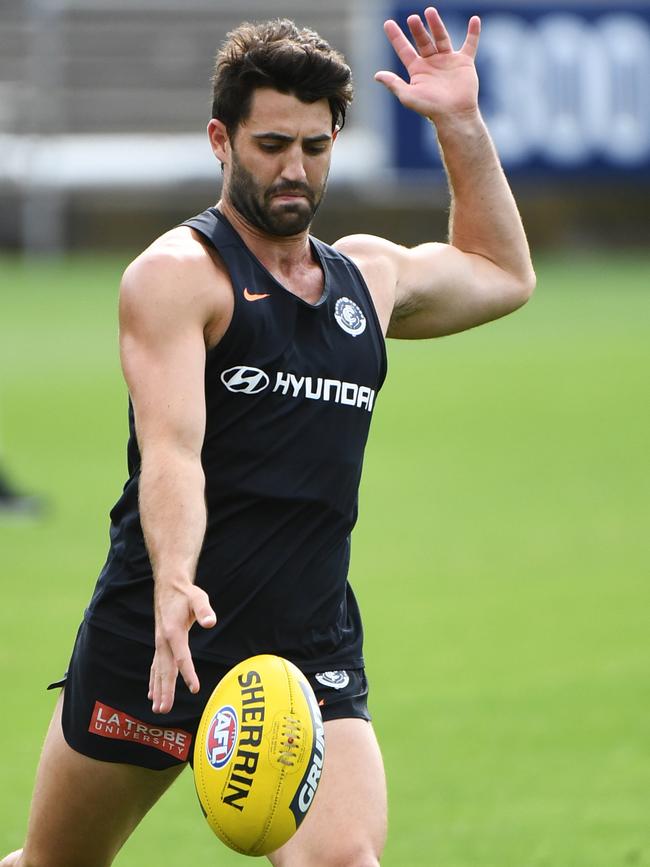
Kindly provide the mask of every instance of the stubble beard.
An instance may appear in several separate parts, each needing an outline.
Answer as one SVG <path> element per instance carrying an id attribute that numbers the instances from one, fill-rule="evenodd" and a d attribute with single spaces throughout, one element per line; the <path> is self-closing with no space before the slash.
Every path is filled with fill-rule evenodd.
<path id="1" fill-rule="evenodd" d="M 255 178 L 239 161 L 233 151 L 228 191 L 229 199 L 234 208 L 251 224 L 265 233 L 281 237 L 288 237 L 308 230 L 322 200 L 326 187 L 326 178 L 319 190 L 315 190 L 307 184 L 287 181 L 278 183 L 265 190 L 258 183 Z M 274 204 L 274 195 L 297 193 L 305 197 L 295 201 Z"/>

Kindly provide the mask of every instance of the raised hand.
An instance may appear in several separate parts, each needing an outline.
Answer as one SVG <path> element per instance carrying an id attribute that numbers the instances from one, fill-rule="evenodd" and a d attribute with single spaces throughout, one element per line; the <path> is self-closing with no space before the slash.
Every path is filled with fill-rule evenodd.
<path id="1" fill-rule="evenodd" d="M 407 20 L 413 43 L 407 37 L 395 21 L 389 20 L 384 23 L 384 30 L 395 51 L 408 73 L 408 82 L 391 71 L 380 71 L 375 74 L 375 79 L 385 85 L 400 101 L 403 105 L 436 122 L 446 117 L 475 113 L 478 107 L 478 81 L 474 61 L 478 46 L 481 25 L 478 15 L 470 19 L 464 44 L 459 51 L 455 51 L 442 19 L 435 8 L 429 6 L 424 13 L 427 27 L 418 14 L 410 15 Z"/>

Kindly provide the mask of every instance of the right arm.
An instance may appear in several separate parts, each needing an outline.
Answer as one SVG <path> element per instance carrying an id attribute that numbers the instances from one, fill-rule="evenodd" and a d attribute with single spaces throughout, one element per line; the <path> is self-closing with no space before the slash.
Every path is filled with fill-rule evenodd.
<path id="1" fill-rule="evenodd" d="M 126 270 L 120 290 L 120 350 L 123 369 L 133 405 L 141 462 L 139 497 L 141 522 L 154 576 L 155 648 L 148 693 L 154 712 L 167 713 L 172 707 L 177 676 L 179 671 L 191 692 L 198 692 L 199 683 L 189 651 L 188 632 L 195 620 L 208 629 L 217 622 L 206 593 L 194 585 L 194 576 L 206 526 L 205 481 L 200 457 L 205 429 L 204 369 L 206 348 L 204 334 L 211 312 L 208 292 L 193 288 L 206 282 L 192 278 L 197 262 L 185 261 L 182 255 L 162 250 L 146 252 Z"/>

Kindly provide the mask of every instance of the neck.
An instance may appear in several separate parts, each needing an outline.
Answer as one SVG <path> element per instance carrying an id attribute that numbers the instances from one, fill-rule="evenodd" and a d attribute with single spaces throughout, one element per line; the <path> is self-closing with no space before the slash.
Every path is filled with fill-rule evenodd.
<path id="1" fill-rule="evenodd" d="M 250 250 L 271 273 L 280 272 L 289 273 L 297 267 L 303 267 L 308 263 L 314 262 L 309 240 L 309 230 L 290 236 L 281 236 L 270 234 L 255 226 L 245 219 L 225 196 L 217 204 L 217 208 L 228 220 Z"/>

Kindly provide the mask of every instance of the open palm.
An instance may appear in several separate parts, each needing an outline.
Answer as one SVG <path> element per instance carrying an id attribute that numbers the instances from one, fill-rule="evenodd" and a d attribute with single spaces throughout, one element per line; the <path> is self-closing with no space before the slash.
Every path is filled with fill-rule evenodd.
<path id="1" fill-rule="evenodd" d="M 474 15 L 469 22 L 465 41 L 460 51 L 455 51 L 440 15 L 434 7 L 428 7 L 424 13 L 427 27 L 419 15 L 411 15 L 407 20 L 413 43 L 407 37 L 394 20 L 385 21 L 384 30 L 396 53 L 407 70 L 409 81 L 405 81 L 393 72 L 383 71 L 376 73 L 375 80 L 380 81 L 397 97 L 404 106 L 434 120 L 442 117 L 476 111 L 478 103 L 478 81 L 474 61 L 478 46 L 480 31 L 480 19 Z"/>

